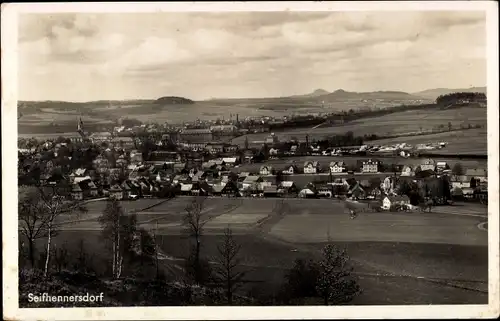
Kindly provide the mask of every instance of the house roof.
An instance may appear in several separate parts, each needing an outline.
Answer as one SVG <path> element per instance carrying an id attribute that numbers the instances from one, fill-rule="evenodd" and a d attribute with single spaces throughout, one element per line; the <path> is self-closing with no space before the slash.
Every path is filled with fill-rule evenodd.
<path id="1" fill-rule="evenodd" d="M 295 183 L 292 181 L 282 181 L 280 185 L 282 186 L 280 187 L 289 188 L 291 187 L 294 186 Z"/>
<path id="2" fill-rule="evenodd" d="M 260 178 L 260 176 L 254 176 L 250 175 L 244 178 L 246 179 L 242 182 L 245 183 L 252 183 L 257 182 Z"/>
<path id="3" fill-rule="evenodd" d="M 439 161 L 438 163 L 437 161 L 437 166 L 446 166 L 447 163 L 443 161 Z"/>
<path id="4" fill-rule="evenodd" d="M 181 191 L 185 192 L 187 191 L 191 191 L 193 187 L 193 184 L 181 184 Z"/>
<path id="5" fill-rule="evenodd" d="M 342 161 L 337 161 L 339 162 L 333 161 L 331 162 L 330 163 L 330 167 L 336 166 L 340 167 L 344 167 L 345 165 L 346 164 Z"/>
<path id="6" fill-rule="evenodd" d="M 313 167 L 317 167 L 319 165 L 318 161 L 305 161 L 304 163 L 304 167 L 307 167 L 310 163 Z"/>
<path id="7" fill-rule="evenodd" d="M 225 185 L 226 184 L 216 184 L 212 185 L 212 188 L 214 192 L 220 192 L 224 189 Z"/>
<path id="8" fill-rule="evenodd" d="M 304 188 L 299 192 L 303 194 L 303 193 L 311 195 L 315 194 L 316 192 L 315 188 L 311 187 L 306 187 Z"/>
<path id="9" fill-rule="evenodd" d="M 263 191 L 265 193 L 277 193 L 277 186 L 273 185 L 269 186 L 264 186 Z"/>
<path id="10" fill-rule="evenodd" d="M 89 176 L 85 176 L 83 177 L 75 177 L 74 181 L 75 183 L 79 183 L 84 181 L 91 180 L 91 177 Z"/>
<path id="11" fill-rule="evenodd" d="M 229 157 L 221 159 L 226 163 L 234 163 L 238 160 L 237 159 L 236 157 Z"/>

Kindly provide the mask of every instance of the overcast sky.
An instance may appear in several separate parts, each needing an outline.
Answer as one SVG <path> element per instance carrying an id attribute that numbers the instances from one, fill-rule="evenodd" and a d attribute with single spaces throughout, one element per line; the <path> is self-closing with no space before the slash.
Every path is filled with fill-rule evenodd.
<path id="1" fill-rule="evenodd" d="M 354 12 L 296 13 L 274 12 L 257 12 L 253 13 L 208 13 L 68 14 L 24 14 L 19 17 L 19 100 L 54 100 L 85 101 L 103 99 L 157 98 L 168 95 L 181 96 L 197 100 L 215 97 L 265 97 L 301 94 L 320 88 L 331 91 L 341 88 L 350 91 L 396 90 L 411 92 L 437 87 L 460 88 L 486 85 L 486 40 L 484 12 Z"/>

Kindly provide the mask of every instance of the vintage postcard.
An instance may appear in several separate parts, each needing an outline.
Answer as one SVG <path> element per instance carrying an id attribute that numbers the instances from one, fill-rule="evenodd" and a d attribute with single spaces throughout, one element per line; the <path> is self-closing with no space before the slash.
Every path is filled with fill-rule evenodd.
<path id="1" fill-rule="evenodd" d="M 2 6 L 2 175 L 4 318 L 8 320 L 267 319 L 416 318 L 493 318 L 499 316 L 498 61 L 498 4 L 492 1 L 408 2 L 372 2 L 55 3 L 8 4 Z"/>

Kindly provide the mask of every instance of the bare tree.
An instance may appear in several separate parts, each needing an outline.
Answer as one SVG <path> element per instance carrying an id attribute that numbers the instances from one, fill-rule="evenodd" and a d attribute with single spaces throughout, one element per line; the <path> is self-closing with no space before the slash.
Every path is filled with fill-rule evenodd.
<path id="1" fill-rule="evenodd" d="M 47 236 L 45 220 L 48 218 L 45 214 L 45 208 L 42 203 L 40 194 L 36 188 L 32 188 L 25 186 L 21 186 L 19 189 L 18 205 L 19 221 L 21 235 L 24 236 L 28 244 L 28 258 L 32 267 L 35 267 L 35 244 L 36 240 Z"/>
<path id="2" fill-rule="evenodd" d="M 246 273 L 245 271 L 237 269 L 241 265 L 241 260 L 239 254 L 241 247 L 234 239 L 231 229 L 227 227 L 224 232 L 224 241 L 217 247 L 218 251 L 218 257 L 216 258 L 215 277 L 218 282 L 225 287 L 228 304 L 232 306 L 234 291 L 241 282 Z"/>
<path id="3" fill-rule="evenodd" d="M 112 242 L 112 251 L 113 255 L 112 260 L 112 272 L 113 278 L 120 278 L 123 267 L 124 255 L 133 249 L 137 242 L 136 237 L 136 219 L 135 215 L 125 215 L 121 206 L 120 205 L 118 200 L 111 198 L 108 202 L 102 214 L 99 218 L 99 222 L 103 228 L 103 233 L 104 237 Z"/>
<path id="4" fill-rule="evenodd" d="M 202 275 L 200 258 L 201 244 L 201 238 L 203 234 L 203 228 L 207 221 L 203 218 L 205 213 L 203 211 L 206 198 L 202 196 L 198 196 L 185 208 L 186 214 L 184 218 L 184 223 L 187 227 L 187 230 L 189 234 L 195 241 L 193 262 L 195 281 L 200 282 Z"/>
<path id="5" fill-rule="evenodd" d="M 323 299 L 325 305 L 349 302 L 354 296 L 358 294 L 360 290 L 358 285 L 351 277 L 352 268 L 348 266 L 349 258 L 345 250 L 340 250 L 336 247 L 329 244 L 324 247 L 322 253 L 322 259 L 319 263 L 319 274 L 316 287 L 319 294 Z"/>
<path id="6" fill-rule="evenodd" d="M 82 203 L 75 201 L 71 201 L 62 196 L 57 186 L 53 186 L 50 191 L 49 191 L 41 186 L 37 186 L 39 193 L 39 203 L 38 208 L 42 212 L 40 212 L 43 217 L 41 224 L 43 224 L 43 229 L 47 235 L 46 256 L 44 270 L 44 277 L 46 277 L 48 273 L 49 265 L 51 254 L 51 247 L 52 237 L 57 233 L 57 221 L 60 216 L 64 214 L 77 213 L 84 213 L 87 211 L 85 207 Z"/>

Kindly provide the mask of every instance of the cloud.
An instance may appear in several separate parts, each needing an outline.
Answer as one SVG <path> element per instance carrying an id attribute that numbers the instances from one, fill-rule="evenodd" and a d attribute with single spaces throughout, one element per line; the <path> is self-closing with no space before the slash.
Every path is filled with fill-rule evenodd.
<path id="1" fill-rule="evenodd" d="M 449 87 L 461 85 L 460 80 L 451 75 L 435 77 L 439 72 L 465 67 L 469 72 L 468 82 L 473 81 L 481 85 L 485 83 L 485 15 L 479 12 L 277 12 L 211 13 L 71 14 L 25 14 L 20 17 L 19 32 L 19 71 L 22 96 L 38 99 L 79 99 L 93 97 L 120 99 L 165 95 L 166 87 L 174 94 L 181 92 L 196 100 L 210 89 L 214 91 L 210 96 L 231 96 L 226 90 L 253 96 L 274 93 L 278 95 L 301 93 L 319 87 L 334 89 L 338 87 L 368 90 L 383 84 L 390 90 L 416 90 L 425 87 Z M 74 87 L 69 90 L 59 90 L 69 83 Z M 418 71 L 427 73 L 419 76 Z"/>

